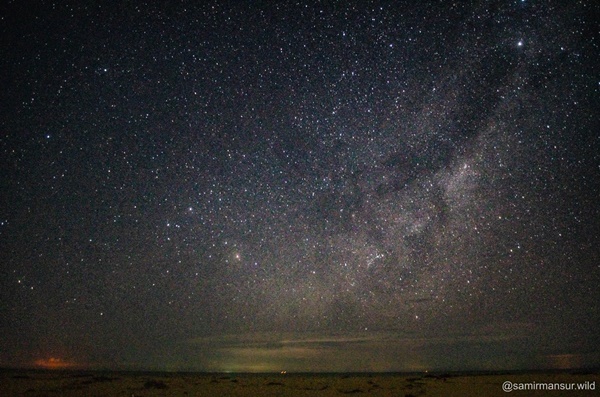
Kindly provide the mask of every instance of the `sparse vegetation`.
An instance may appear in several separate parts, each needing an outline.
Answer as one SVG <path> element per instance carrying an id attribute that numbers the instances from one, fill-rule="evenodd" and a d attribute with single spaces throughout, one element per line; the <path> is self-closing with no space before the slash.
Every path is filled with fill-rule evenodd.
<path id="1" fill-rule="evenodd" d="M 147 389 L 167 389 L 168 387 L 166 383 L 162 381 L 158 380 L 149 380 L 144 383 L 144 388 Z"/>

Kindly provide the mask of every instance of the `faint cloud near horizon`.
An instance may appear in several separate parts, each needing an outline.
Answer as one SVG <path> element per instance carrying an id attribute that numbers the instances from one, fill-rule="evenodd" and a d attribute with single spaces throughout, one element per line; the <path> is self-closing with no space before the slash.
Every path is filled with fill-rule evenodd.
<path id="1" fill-rule="evenodd" d="M 527 346 L 526 340 L 533 330 L 529 323 L 498 326 L 495 331 L 488 326 L 474 332 L 423 335 L 415 332 L 363 332 L 336 334 L 302 333 L 258 333 L 225 335 L 190 339 L 184 344 L 199 347 L 199 353 L 211 358 L 203 363 L 209 371 L 242 372 L 277 372 L 283 370 L 290 372 L 412 372 L 443 370 L 468 370 L 472 369 L 495 370 L 507 369 L 502 365 L 521 366 L 525 364 L 518 355 L 507 360 L 493 360 L 509 346 Z"/>

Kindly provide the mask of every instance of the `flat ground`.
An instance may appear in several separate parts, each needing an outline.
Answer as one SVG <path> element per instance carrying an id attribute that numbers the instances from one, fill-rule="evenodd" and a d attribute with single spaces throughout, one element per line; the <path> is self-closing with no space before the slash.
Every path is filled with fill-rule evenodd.
<path id="1" fill-rule="evenodd" d="M 0 374 L 0 395 L 36 397 L 45 396 L 190 396 L 340 396 L 348 395 L 359 396 L 511 396 L 579 396 L 600 395 L 600 372 L 574 373 L 548 373 L 475 375 L 438 374 L 402 375 L 380 374 L 349 375 L 337 374 L 294 374 L 280 375 L 236 374 L 146 373 L 119 372 L 2 370 Z M 518 385 L 511 393 L 504 392 L 501 387 L 506 380 Z M 545 390 L 544 388 L 569 388 L 572 383 L 574 390 Z M 536 387 L 533 382 L 537 385 L 538 391 L 515 389 L 521 387 Z M 588 390 L 576 390 L 579 386 Z M 546 382 L 553 385 L 539 385 Z"/>

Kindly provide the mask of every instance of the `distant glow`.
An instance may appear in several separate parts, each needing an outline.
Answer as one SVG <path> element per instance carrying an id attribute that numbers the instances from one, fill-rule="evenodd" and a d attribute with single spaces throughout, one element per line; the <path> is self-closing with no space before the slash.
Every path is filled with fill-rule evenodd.
<path id="1" fill-rule="evenodd" d="M 548 366 L 553 369 L 569 369 L 580 368 L 586 364 L 581 354 L 559 354 L 557 355 L 552 355 L 546 356 Z"/>
<path id="2" fill-rule="evenodd" d="M 34 362 L 35 366 L 46 369 L 62 369 L 76 367 L 75 363 L 66 361 L 60 358 L 50 357 L 52 358 L 47 358 L 39 359 Z"/>

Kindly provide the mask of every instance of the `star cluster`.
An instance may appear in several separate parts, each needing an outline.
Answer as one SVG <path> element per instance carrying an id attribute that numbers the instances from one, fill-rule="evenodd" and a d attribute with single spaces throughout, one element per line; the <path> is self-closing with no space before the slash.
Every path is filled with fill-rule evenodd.
<path id="1" fill-rule="evenodd" d="M 476 4 L 443 2 L 405 3 L 314 2 L 309 5 L 220 2 L 191 3 L 55 4 L 41 1 L 35 8 L 12 2 L 2 10 L 2 94 L 0 147 L 3 171 L 0 216 L 0 365 L 23 365 L 57 355 L 85 366 L 222 370 L 229 334 L 245 345 L 275 334 L 307 340 L 369 338 L 385 340 L 391 346 L 410 335 L 444 342 L 458 359 L 439 363 L 429 353 L 426 366 L 462 369 L 462 351 L 475 351 L 470 367 L 484 368 L 486 355 L 523 343 L 524 351 L 510 362 L 515 366 L 536 367 L 547 365 L 543 358 L 559 354 L 579 354 L 581 366 L 600 364 L 598 325 L 600 151 L 598 113 L 598 34 L 594 2 L 481 1 Z M 463 338 L 491 333 L 498 337 L 487 354 L 477 349 L 485 340 Z M 186 351 L 200 339 L 215 342 L 179 358 L 161 352 Z M 383 369 L 417 369 L 391 356 Z M 341 368 L 308 361 L 297 364 L 301 370 Z"/>

